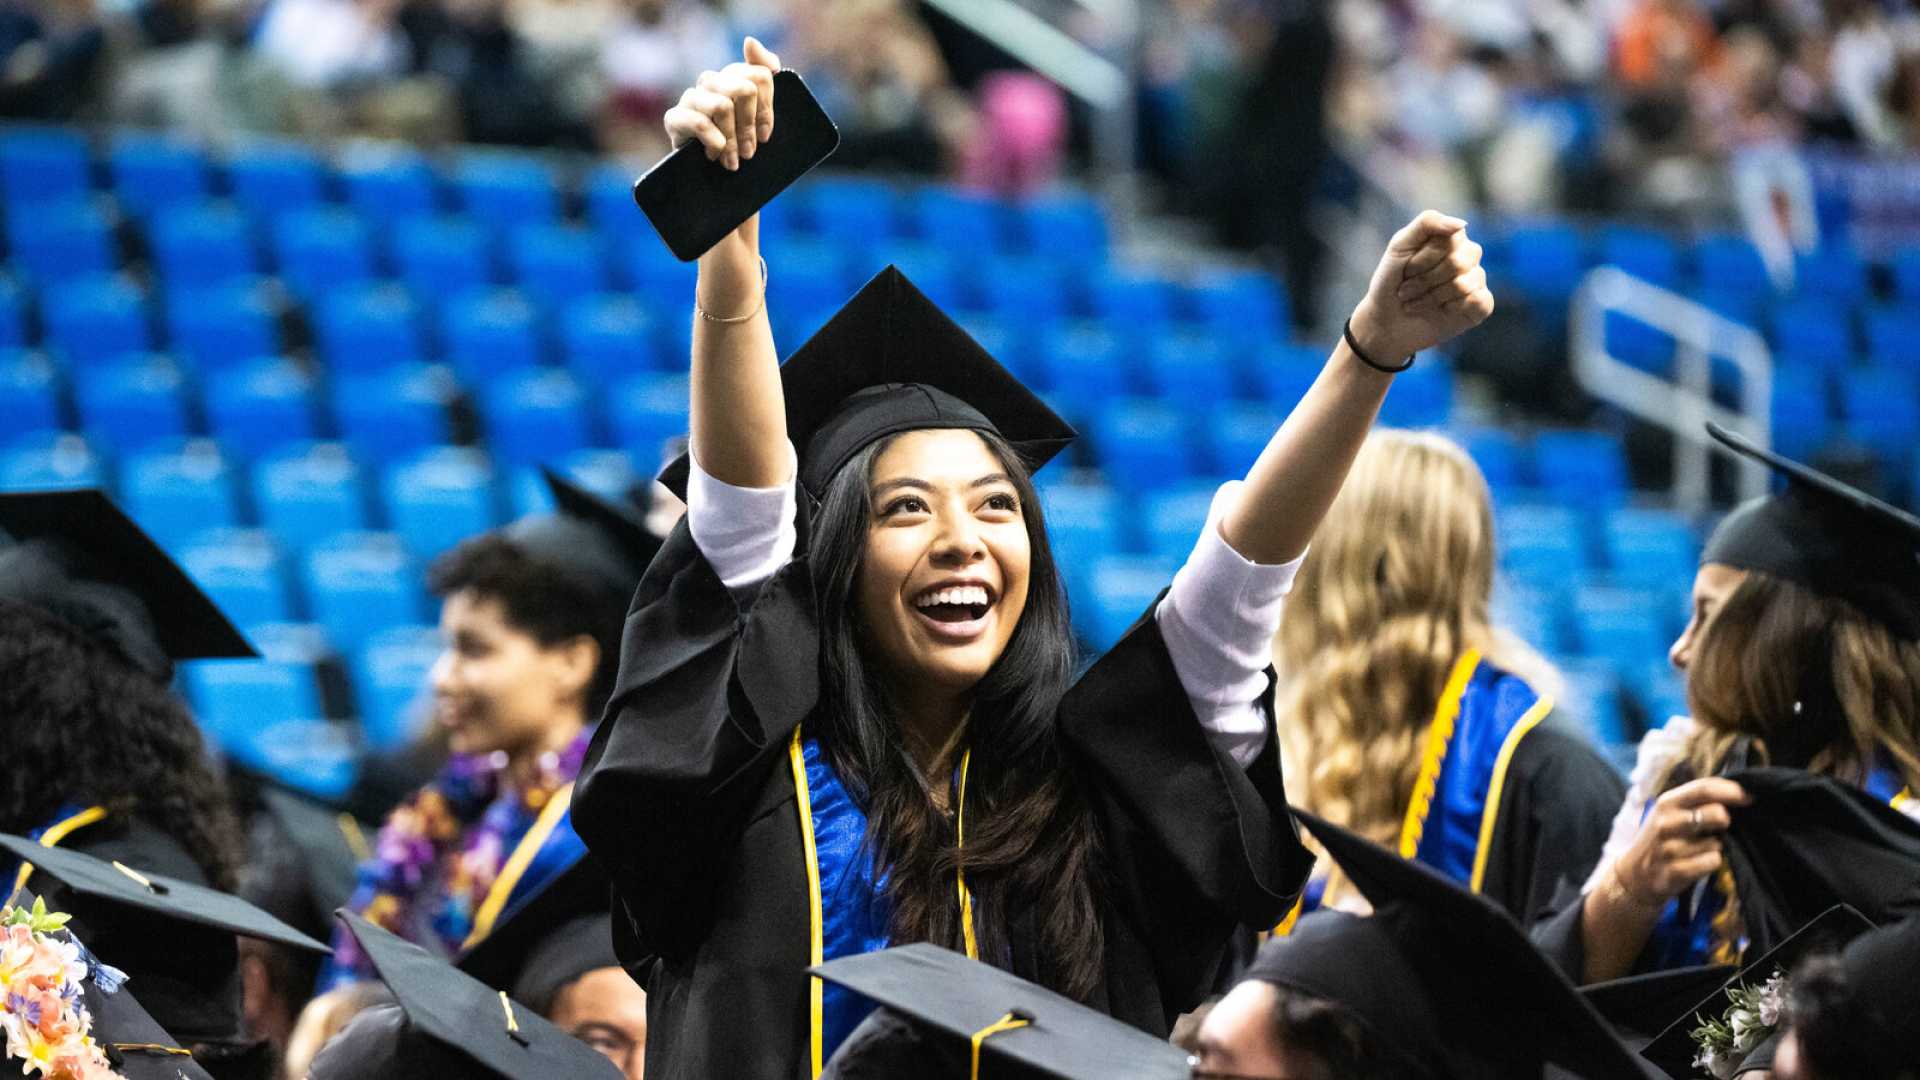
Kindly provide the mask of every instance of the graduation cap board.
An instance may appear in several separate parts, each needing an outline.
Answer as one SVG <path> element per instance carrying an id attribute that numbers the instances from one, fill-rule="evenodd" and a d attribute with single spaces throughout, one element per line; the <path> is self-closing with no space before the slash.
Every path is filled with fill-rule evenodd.
<path id="1" fill-rule="evenodd" d="M 0 599 L 40 609 L 110 647 L 138 668 L 162 680 L 171 678 L 172 661 L 209 658 L 252 658 L 259 655 L 212 600 L 157 543 L 97 488 L 0 494 L 0 528 L 13 542 L 12 548 L 0 548 Z"/>
<path id="2" fill-rule="evenodd" d="M 1531 942 L 1505 911 L 1428 868 L 1308 813 L 1293 811 L 1375 909 L 1370 917 L 1327 911 L 1301 920 L 1291 936 L 1264 945 L 1247 975 L 1342 1004 L 1408 1059 L 1408 1075 L 1428 1074 L 1448 1078 L 1538 1078 L 1544 1064 L 1595 1080 L 1644 1075 L 1637 1061 L 1563 975 Z"/>
<path id="3" fill-rule="evenodd" d="M 1920 640 L 1920 519 L 1809 466 L 1764 449 L 1719 425 L 1708 423 L 1707 434 L 1734 453 L 1765 464 L 1786 480 L 1784 491 L 1747 502 L 1734 510 L 1710 536 L 1700 560 L 1765 573 L 1849 602 L 1906 640 Z"/>
<path id="4" fill-rule="evenodd" d="M 621 1080 L 621 1071 L 592 1047 L 552 1026 L 531 1009 L 382 928 L 344 910 L 337 913 L 395 997 L 396 1007 L 363 1015 L 313 1061 L 311 1080 L 372 1080 L 430 1075 L 417 1069 L 430 1063 L 450 1066 L 432 1074 L 443 1080 L 467 1076 L 530 1080 L 566 1077 L 572 1080 Z"/>
<path id="5" fill-rule="evenodd" d="M 599 587 L 630 594 L 663 542 L 648 530 L 637 508 L 627 508 L 604 498 L 548 468 L 542 468 L 543 477 L 555 501 L 556 513 L 531 516 L 506 526 L 504 535 L 536 558 L 561 567 Z"/>
<path id="6" fill-rule="evenodd" d="M 1671 1023 L 1673 1018 L 1719 989 L 1739 970 L 1732 964 L 1715 964 L 1665 970 L 1580 986 L 1579 992 L 1628 1044 L 1636 1049 L 1642 1048 Z"/>
<path id="7" fill-rule="evenodd" d="M 550 883 L 503 915 L 489 935 L 463 953 L 455 963 L 460 970 L 544 1015 L 550 1012 L 557 993 L 583 975 L 601 968 L 621 966 L 612 945 L 611 880 L 595 859 L 584 854 Z"/>
<path id="8" fill-rule="evenodd" d="M 359 863 L 368 855 L 372 830 L 348 812 L 293 791 L 274 782 L 247 777 L 258 785 L 254 792 L 260 807 L 249 846 L 249 863 L 242 877 L 241 896 L 305 933 L 321 938 L 330 935 L 333 911 L 347 902 L 356 884 Z"/>
<path id="9" fill-rule="evenodd" d="M 1693 1080 L 1701 1074 L 1693 1067 L 1697 1049 L 1691 1034 L 1703 1018 L 1718 1021 L 1732 1002 L 1727 993 L 1741 984 L 1757 989 L 1776 973 L 1789 975 L 1808 957 L 1823 951 L 1836 951 L 1850 941 L 1873 929 L 1873 923 L 1851 907 L 1839 904 L 1820 915 L 1783 942 L 1743 968 L 1675 1018 L 1640 1053 L 1673 1080 Z M 1770 1067 L 1773 1047 L 1770 1042 L 1750 1054 L 1744 1068 Z"/>
<path id="10" fill-rule="evenodd" d="M 972 1063 L 965 1073 L 1005 1080 L 1042 1077 L 1069 1080 L 1181 1080 L 1190 1074 L 1185 1052 L 1129 1025 L 996 968 L 931 944 L 919 943 L 835 960 L 810 969 L 810 973 L 859 993 L 906 1019 L 915 1032 L 933 1035 L 932 1052 L 920 1055 L 930 1061 Z M 847 1056 L 861 1052 L 858 1029 L 834 1059 L 844 1069 Z M 827 1075 L 882 1075 L 858 1069 L 838 1074 L 830 1063 Z"/>
<path id="11" fill-rule="evenodd" d="M 1076 432 L 926 297 L 896 268 L 890 265 L 873 278 L 780 368 L 788 433 L 799 455 L 799 484 L 817 505 L 831 479 L 849 459 L 879 439 L 913 430 L 954 428 L 996 433 L 1013 445 L 1030 470 L 1037 470 L 1074 439 Z M 667 467 L 660 479 L 684 500 L 689 464 L 684 457 Z"/>

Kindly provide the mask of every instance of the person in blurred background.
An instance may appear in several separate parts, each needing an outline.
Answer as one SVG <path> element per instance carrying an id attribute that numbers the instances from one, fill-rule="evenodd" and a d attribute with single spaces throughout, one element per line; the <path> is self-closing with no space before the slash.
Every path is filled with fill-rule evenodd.
<path id="1" fill-rule="evenodd" d="M 1597 858 L 1625 788 L 1584 739 L 1549 723 L 1558 675 L 1533 648 L 1492 624 L 1489 609 L 1496 561 L 1492 500 L 1483 476 L 1463 449 L 1440 435 L 1379 429 L 1371 435 L 1314 541 L 1275 640 L 1276 714 L 1291 802 L 1423 863 L 1492 900 L 1522 922 L 1546 909 L 1564 877 L 1584 878 Z M 1338 907 L 1348 886 L 1334 871 L 1324 901 Z"/>
<path id="2" fill-rule="evenodd" d="M 431 674 L 436 721 L 449 731 L 452 757 L 436 778 L 391 813 L 361 871 L 350 909 L 401 936 L 446 956 L 486 938 L 496 918 L 574 864 L 584 851 L 570 821 L 571 792 L 593 727 L 611 689 L 626 606 L 657 543 L 637 516 L 548 474 L 562 512 L 531 517 L 465 542 L 434 562 L 428 584 L 441 599 L 444 649 Z M 372 975 L 353 937 L 341 930 L 321 986 L 326 990 Z"/>
<path id="3" fill-rule="evenodd" d="M 1913 818 L 1920 813 L 1920 638 L 1920 521 L 1818 472 L 1720 434 L 1722 441 L 1790 476 L 1787 490 L 1743 504 L 1723 521 L 1706 544 L 1693 588 L 1691 619 L 1671 650 L 1671 660 L 1686 676 L 1690 717 L 1677 717 L 1643 737 L 1625 801 L 1581 898 L 1535 928 L 1535 937 L 1569 973 L 1588 982 L 1696 964 L 1736 962 L 1745 948 L 1739 906 L 1722 838 L 1748 794 L 1719 773 L 1762 763 L 1807 770 L 1848 782 Z"/>

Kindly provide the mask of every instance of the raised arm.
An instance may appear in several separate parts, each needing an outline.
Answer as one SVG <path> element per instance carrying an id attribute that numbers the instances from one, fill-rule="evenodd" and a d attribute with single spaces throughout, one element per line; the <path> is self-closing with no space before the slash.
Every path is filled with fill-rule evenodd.
<path id="1" fill-rule="evenodd" d="M 777 356 L 766 308 L 756 215 L 699 259 L 691 370 L 690 433 L 693 456 L 708 476 L 741 488 L 775 488 L 791 479 L 786 423 Z M 743 62 L 704 73 L 664 118 L 672 143 L 701 142 L 709 158 L 737 170 L 774 131 L 772 74 L 781 69 L 778 57 L 750 36 L 743 46 Z"/>
<path id="2" fill-rule="evenodd" d="M 1305 397 L 1299 402 L 1248 473 L 1243 494 L 1221 519 L 1221 537 L 1248 561 L 1261 564 L 1282 564 L 1299 558 L 1340 489 L 1394 377 L 1367 365 L 1343 340 Z M 1483 322 L 1495 307 L 1480 261 L 1482 248 L 1467 237 L 1465 221 L 1427 210 L 1394 236 L 1350 322 L 1353 338 L 1369 359 L 1382 366 L 1397 366 L 1410 355 L 1441 343 Z"/>

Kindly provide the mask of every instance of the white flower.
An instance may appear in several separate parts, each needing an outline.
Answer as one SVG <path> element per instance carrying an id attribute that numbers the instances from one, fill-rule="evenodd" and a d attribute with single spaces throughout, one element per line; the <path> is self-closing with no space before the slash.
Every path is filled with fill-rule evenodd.
<path id="1" fill-rule="evenodd" d="M 1762 1041 L 1771 1032 L 1771 1025 L 1764 1024 L 1758 1014 L 1749 1010 L 1736 1008 L 1728 1011 L 1726 1021 L 1733 1033 L 1733 1051 L 1743 1053 Z"/>
<path id="2" fill-rule="evenodd" d="M 1692 1063 L 1694 1068 L 1707 1071 L 1718 1080 L 1732 1080 L 1743 1057 L 1715 1047 L 1702 1047 Z"/>
<path id="3" fill-rule="evenodd" d="M 1759 1014 L 1761 1022 L 1770 1028 L 1776 1027 L 1782 1020 L 1786 1004 L 1786 988 L 1784 974 L 1776 972 L 1767 982 L 1762 989 L 1759 1001 Z"/>

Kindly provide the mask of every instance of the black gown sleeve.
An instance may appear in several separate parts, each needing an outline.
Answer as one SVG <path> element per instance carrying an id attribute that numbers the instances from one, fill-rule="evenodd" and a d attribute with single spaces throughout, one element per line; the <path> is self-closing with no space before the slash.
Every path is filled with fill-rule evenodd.
<path id="1" fill-rule="evenodd" d="M 615 934 L 629 965 L 648 954 L 671 958 L 703 939 L 716 886 L 744 822 L 794 731 L 818 699 L 817 632 L 811 583 L 805 560 L 797 557 L 762 586 L 749 605 L 738 603 L 700 552 L 683 520 L 650 566 L 627 615 L 616 685 L 577 782 L 572 812 L 573 827 L 609 872 L 629 923 Z"/>
<path id="2" fill-rule="evenodd" d="M 1482 894 L 1505 908 L 1523 926 L 1553 910 L 1563 879 L 1581 885 L 1598 860 L 1627 789 L 1624 780 L 1580 737 L 1544 726 L 1528 734 L 1515 750 L 1503 794 Z"/>
<path id="3" fill-rule="evenodd" d="M 1286 802 L 1275 740 L 1270 737 L 1258 758 L 1246 769 L 1215 747 L 1195 715 L 1151 611 L 1071 689 L 1061 705 L 1061 735 L 1079 770 L 1099 829 L 1113 907 L 1152 965 L 1151 973 L 1110 972 L 1111 993 L 1124 997 L 1130 988 L 1118 984 L 1131 974 L 1149 975 L 1160 991 L 1161 1030 L 1210 991 L 1226 942 L 1237 925 L 1275 925 L 1295 901 L 1314 859 L 1300 843 Z M 1114 1000 L 1110 1011 L 1138 1022 L 1145 1003 Z"/>

